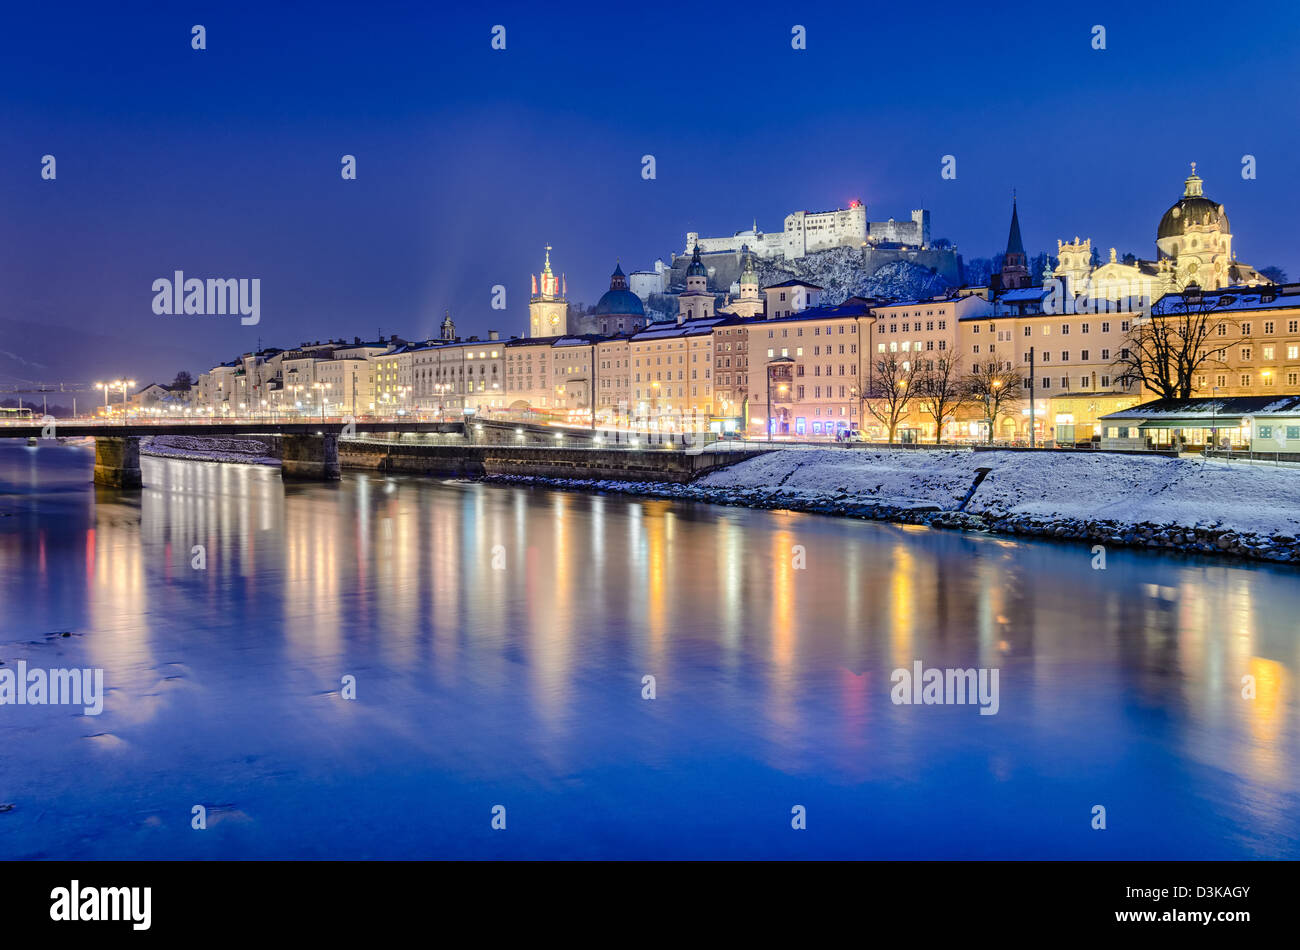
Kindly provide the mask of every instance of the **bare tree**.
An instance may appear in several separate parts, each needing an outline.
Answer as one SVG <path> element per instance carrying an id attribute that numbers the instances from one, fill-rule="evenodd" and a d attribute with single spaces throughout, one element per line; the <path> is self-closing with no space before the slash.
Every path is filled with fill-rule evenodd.
<path id="1" fill-rule="evenodd" d="M 988 443 L 993 443 L 997 419 L 1018 410 L 1023 398 L 1023 379 L 1020 373 L 1007 363 L 975 364 L 972 371 L 965 379 L 971 401 L 983 405 L 988 423 Z"/>
<path id="2" fill-rule="evenodd" d="M 888 442 L 892 444 L 899 424 L 906 414 L 909 405 L 917 395 L 916 383 L 920 361 L 899 359 L 902 354 L 894 352 L 878 354 L 866 379 L 859 379 L 858 391 L 865 396 L 865 410 L 886 427 L 888 435 Z"/>
<path id="3" fill-rule="evenodd" d="M 1166 295 L 1153 307 L 1149 316 L 1135 314 L 1117 360 L 1113 364 L 1117 371 L 1116 381 L 1127 389 L 1137 384 L 1162 399 L 1190 399 L 1194 391 L 1196 375 L 1209 366 L 1222 366 L 1227 346 L 1236 335 L 1236 323 L 1218 312 L 1225 305 L 1222 293 L 1207 297 L 1194 284 L 1179 292 Z"/>
<path id="4" fill-rule="evenodd" d="M 935 360 L 927 360 L 916 381 L 916 396 L 924 410 L 934 418 L 936 425 L 935 445 L 941 443 L 944 423 L 952 419 L 964 407 L 970 404 L 973 398 L 969 381 L 963 374 L 960 365 L 960 357 L 955 355 L 944 355 Z"/>

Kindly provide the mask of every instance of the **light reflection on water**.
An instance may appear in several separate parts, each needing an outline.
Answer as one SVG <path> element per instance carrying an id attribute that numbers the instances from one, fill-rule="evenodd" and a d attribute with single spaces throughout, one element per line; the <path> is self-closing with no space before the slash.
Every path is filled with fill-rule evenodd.
<path id="1" fill-rule="evenodd" d="M 1290 570 L 1110 551 L 1107 571 L 1092 571 L 1089 550 L 793 514 L 417 479 L 349 475 L 338 485 L 283 485 L 275 469 L 145 459 L 146 490 L 132 495 L 91 488 L 86 449 L 0 444 L 0 660 L 50 667 L 103 666 L 110 694 L 98 719 L 61 707 L 0 707 L 0 803 L 0 856 L 68 857 L 597 857 L 1300 857 L 1296 668 L 1300 585 Z M 928 667 L 999 667 L 1001 712 L 985 718 L 972 707 L 893 706 L 889 673 L 920 659 Z M 508 832 L 489 831 L 490 807 L 507 805 Z M 808 806 L 808 831 L 790 831 L 791 805 Z M 206 832 L 189 828 L 194 803 L 211 810 Z M 342 675 L 357 676 L 357 702 L 339 698 Z M 1108 830 L 1089 828 L 1092 805 L 1107 806 Z M 641 700 L 642 675 L 657 677 L 657 699 Z M 1256 679 L 1257 699 L 1241 698 L 1241 676 Z M 206 548 L 206 570 L 191 569 L 194 545 Z"/>

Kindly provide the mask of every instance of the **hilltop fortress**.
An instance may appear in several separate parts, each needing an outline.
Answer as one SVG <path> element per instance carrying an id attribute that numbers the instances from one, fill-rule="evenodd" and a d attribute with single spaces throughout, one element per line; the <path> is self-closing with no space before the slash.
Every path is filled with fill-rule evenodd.
<path id="1" fill-rule="evenodd" d="M 868 222 L 866 205 L 855 199 L 845 208 L 822 212 L 795 211 L 785 217 L 783 230 L 771 234 L 758 229 L 756 220 L 750 230 L 738 231 L 727 237 L 702 237 L 696 232 L 687 232 L 684 253 L 675 256 L 670 267 L 655 275 L 634 275 L 634 284 L 641 288 L 640 280 L 660 283 L 652 289 L 667 292 L 684 285 L 686 269 L 697 246 L 708 272 L 710 286 L 719 292 L 737 287 L 744 254 L 746 250 L 759 260 L 771 263 L 794 261 L 816 253 L 841 248 L 861 249 L 863 273 L 870 275 L 889 263 L 907 262 L 930 271 L 954 286 L 961 282 L 961 260 L 952 247 L 932 248 L 929 209 L 912 210 L 910 220 Z"/>
<path id="2" fill-rule="evenodd" d="M 702 254 L 739 251 L 744 245 L 759 259 L 781 258 L 793 260 L 814 252 L 835 248 L 882 244 L 896 244 L 925 248 L 930 244 L 930 212 L 924 209 L 911 211 L 911 221 L 899 222 L 892 218 L 883 222 L 868 222 L 866 206 L 856 199 L 847 208 L 823 212 L 798 211 L 785 216 L 783 231 L 769 234 L 759 230 L 755 221 L 751 230 L 734 232 L 730 237 L 703 238 L 696 232 L 688 232 L 683 256 L 690 256 L 698 244 Z"/>

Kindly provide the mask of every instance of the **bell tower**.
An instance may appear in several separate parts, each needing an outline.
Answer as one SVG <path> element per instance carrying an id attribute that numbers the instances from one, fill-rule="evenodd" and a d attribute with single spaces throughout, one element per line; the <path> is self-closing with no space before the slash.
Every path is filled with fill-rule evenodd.
<path id="1" fill-rule="evenodd" d="M 532 275 L 532 293 L 529 306 L 530 318 L 529 337 L 563 336 L 567 334 L 567 290 L 563 276 L 558 278 L 553 274 L 549 257 L 551 246 L 547 244 L 544 267 L 540 275 Z"/>

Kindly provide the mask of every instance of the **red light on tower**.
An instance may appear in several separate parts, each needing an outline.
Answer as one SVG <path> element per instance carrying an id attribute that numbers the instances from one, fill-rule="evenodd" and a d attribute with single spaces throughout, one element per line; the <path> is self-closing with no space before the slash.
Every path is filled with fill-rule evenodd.
<path id="1" fill-rule="evenodd" d="M 860 200 L 856 199 L 852 199 L 849 203 L 849 209 L 857 208 L 861 206 Z"/>

